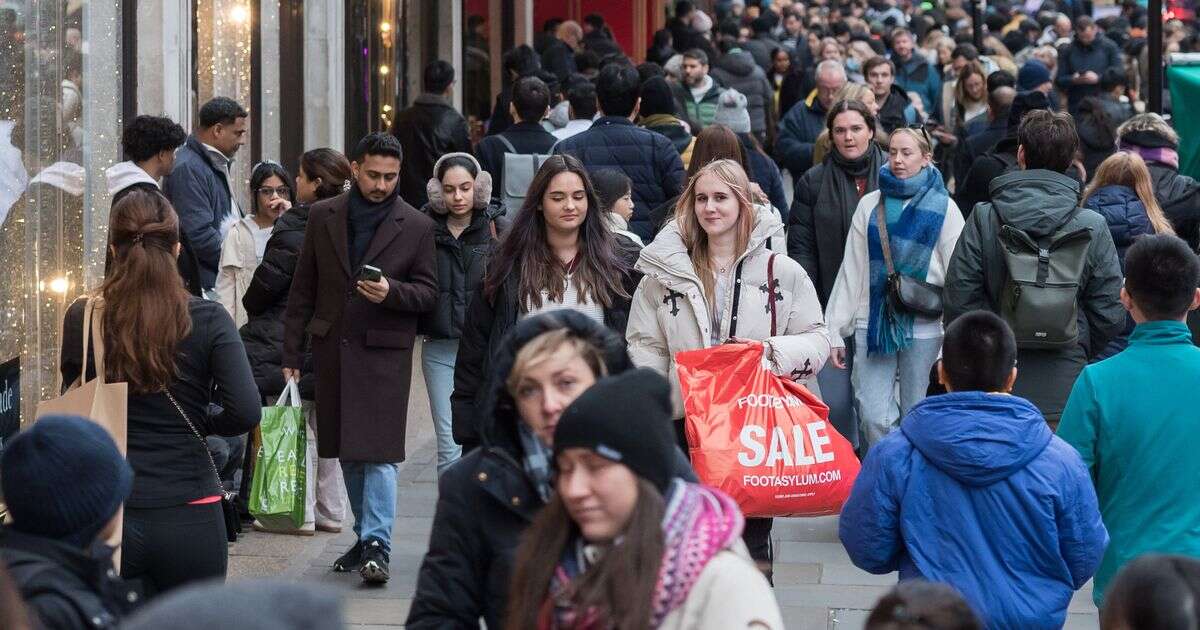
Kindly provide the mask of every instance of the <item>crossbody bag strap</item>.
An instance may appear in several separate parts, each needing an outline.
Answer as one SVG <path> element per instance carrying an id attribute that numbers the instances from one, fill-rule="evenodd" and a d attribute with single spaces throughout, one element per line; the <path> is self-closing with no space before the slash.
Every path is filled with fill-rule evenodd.
<path id="1" fill-rule="evenodd" d="M 773 338 L 777 333 L 776 293 L 775 278 L 773 269 L 775 259 L 778 254 L 771 254 L 768 260 L 767 269 L 768 294 L 767 297 L 771 317 L 770 328 L 770 334 Z"/>
<path id="2" fill-rule="evenodd" d="M 88 310 L 92 312 L 91 323 L 92 350 L 94 357 L 96 375 L 99 384 L 104 384 L 106 379 L 105 348 L 103 336 L 103 313 L 104 305 L 103 298 L 97 297 L 89 299 Z"/>
<path id="3" fill-rule="evenodd" d="M 884 196 L 881 191 L 880 197 L 880 201 L 876 209 L 876 221 L 880 234 L 881 247 L 887 271 L 889 277 L 895 274 L 890 245 L 890 239 L 888 233 L 885 207 L 884 206 Z"/>
<path id="4" fill-rule="evenodd" d="M 194 436 L 202 447 L 205 454 L 209 462 L 217 485 L 218 493 L 222 498 L 229 498 L 220 479 L 220 474 L 209 450 L 207 442 L 195 427 L 182 407 L 168 389 L 164 389 L 163 392 L 167 397 L 182 417 Z"/>

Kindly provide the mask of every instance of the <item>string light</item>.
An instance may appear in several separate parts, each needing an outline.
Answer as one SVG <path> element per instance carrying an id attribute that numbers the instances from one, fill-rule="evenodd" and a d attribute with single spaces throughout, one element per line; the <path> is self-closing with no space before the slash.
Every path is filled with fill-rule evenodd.
<path id="1" fill-rule="evenodd" d="M 250 18 L 250 13 L 248 8 L 244 5 L 237 5 L 232 8 L 230 14 L 231 20 L 236 24 L 244 24 L 248 22 Z"/>
<path id="2" fill-rule="evenodd" d="M 379 30 L 383 33 L 389 33 L 391 30 L 391 23 L 385 20 L 381 22 L 379 26 Z"/>
<path id="3" fill-rule="evenodd" d="M 389 66 L 385 64 L 379 67 L 379 72 L 380 74 L 385 76 L 389 74 L 390 70 Z"/>

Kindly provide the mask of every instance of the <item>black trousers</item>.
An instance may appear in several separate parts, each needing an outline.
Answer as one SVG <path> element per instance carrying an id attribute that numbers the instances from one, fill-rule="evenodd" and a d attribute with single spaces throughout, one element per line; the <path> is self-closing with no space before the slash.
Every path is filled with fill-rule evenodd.
<path id="1" fill-rule="evenodd" d="M 201 505 L 185 505 L 161 508 L 126 508 L 124 514 L 121 574 L 124 579 L 140 581 L 148 598 L 191 582 L 224 577 L 227 571 L 228 553 L 225 526 L 221 502 Z"/>

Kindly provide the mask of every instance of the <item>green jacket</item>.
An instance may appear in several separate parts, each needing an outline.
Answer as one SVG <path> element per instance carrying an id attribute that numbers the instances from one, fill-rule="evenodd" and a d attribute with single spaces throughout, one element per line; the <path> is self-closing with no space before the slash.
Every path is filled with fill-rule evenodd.
<path id="1" fill-rule="evenodd" d="M 693 97 L 691 90 L 682 84 L 673 84 L 672 89 L 679 110 L 683 117 L 692 124 L 694 134 L 704 127 L 713 124 L 718 107 L 719 98 L 725 88 L 721 81 L 711 76 L 713 83 L 710 89 L 697 102 Z"/>
<path id="2" fill-rule="evenodd" d="M 1093 475 L 1103 520 L 1111 539 L 1095 578 L 1093 598 L 1099 607 L 1113 575 L 1127 562 L 1144 553 L 1153 552 L 1200 557 L 1200 466 L 1196 465 L 1196 438 L 1200 431 L 1200 348 L 1194 346 L 1187 325 L 1174 321 L 1154 321 L 1137 325 L 1124 352 L 1085 368 L 1071 391 L 1057 434 L 1077 449 Z"/>

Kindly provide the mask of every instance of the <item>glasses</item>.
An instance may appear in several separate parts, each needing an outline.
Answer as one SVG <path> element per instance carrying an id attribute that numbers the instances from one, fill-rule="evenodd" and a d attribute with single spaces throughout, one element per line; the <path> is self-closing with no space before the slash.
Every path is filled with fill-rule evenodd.
<path id="1" fill-rule="evenodd" d="M 289 187 L 283 186 L 285 187 L 278 187 L 274 188 L 270 187 L 263 187 L 256 190 L 258 194 L 264 197 L 270 197 L 274 195 L 281 197 L 287 197 L 291 191 Z"/>

